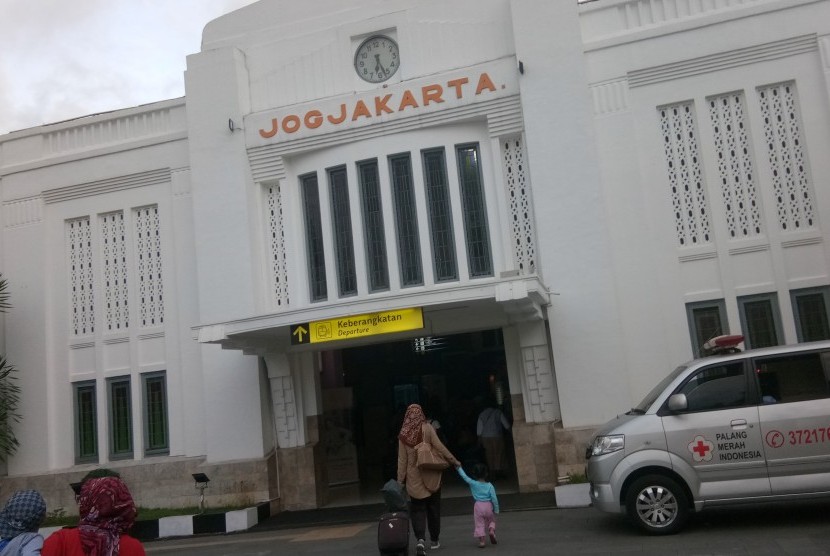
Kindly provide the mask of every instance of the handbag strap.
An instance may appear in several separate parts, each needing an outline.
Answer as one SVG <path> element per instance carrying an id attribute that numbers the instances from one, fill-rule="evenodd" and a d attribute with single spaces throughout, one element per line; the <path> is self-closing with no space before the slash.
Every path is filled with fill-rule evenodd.
<path id="1" fill-rule="evenodd" d="M 427 444 L 432 448 L 432 443 L 427 440 L 427 436 L 424 431 L 425 425 L 427 425 L 429 421 L 424 421 L 424 423 L 422 423 L 421 431 L 422 435 L 422 442 L 426 443 Z"/>

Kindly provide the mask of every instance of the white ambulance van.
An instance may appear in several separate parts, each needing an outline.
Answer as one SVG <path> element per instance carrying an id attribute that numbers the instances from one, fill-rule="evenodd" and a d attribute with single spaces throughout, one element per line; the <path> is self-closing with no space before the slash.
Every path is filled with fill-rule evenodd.
<path id="1" fill-rule="evenodd" d="M 830 496 L 830 340 L 739 352 L 736 346 L 744 340 L 741 336 L 721 336 L 706 344 L 716 354 L 681 365 L 662 380 L 638 405 L 604 425 L 593 437 L 587 451 L 587 469 L 592 503 L 598 510 L 626 514 L 644 531 L 651 534 L 672 534 L 681 529 L 691 512 L 712 506 Z"/>

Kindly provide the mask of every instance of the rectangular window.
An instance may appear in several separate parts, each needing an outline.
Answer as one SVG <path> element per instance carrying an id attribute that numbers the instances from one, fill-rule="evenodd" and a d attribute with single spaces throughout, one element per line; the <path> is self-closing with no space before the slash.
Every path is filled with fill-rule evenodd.
<path id="1" fill-rule="evenodd" d="M 422 151 L 423 167 L 432 246 L 435 282 L 456 281 L 458 277 L 450 199 L 444 150 L 440 148 Z"/>
<path id="2" fill-rule="evenodd" d="M 687 411 L 704 411 L 719 410 L 743 406 L 748 403 L 748 385 L 742 362 L 721 364 L 705 368 L 689 378 L 678 392 L 686 395 L 688 404 Z"/>
<path id="3" fill-rule="evenodd" d="M 366 248 L 367 269 L 370 292 L 389 290 L 389 279 L 381 196 L 377 160 L 358 162 L 357 168 L 360 187 L 363 224 Z"/>
<path id="4" fill-rule="evenodd" d="M 823 287 L 791 291 L 791 296 L 798 341 L 805 342 L 830 339 L 830 326 L 828 316 L 828 309 L 830 305 L 830 287 Z"/>
<path id="5" fill-rule="evenodd" d="M 309 274 L 309 282 L 311 301 L 327 300 L 327 288 L 320 204 L 317 176 L 313 173 L 300 177 L 300 181 L 302 192 Z"/>
<path id="6" fill-rule="evenodd" d="M 144 426 L 145 432 L 145 455 L 169 454 L 168 423 L 166 377 L 164 372 L 143 375 Z"/>
<path id="7" fill-rule="evenodd" d="M 469 270 L 471 277 L 493 276 L 491 251 L 483 186 L 480 164 L 480 157 L 478 145 L 458 146 L 456 150 L 459 173 L 459 178 Z"/>
<path id="8" fill-rule="evenodd" d="M 797 354 L 760 359 L 755 361 L 756 374 L 758 378 L 763 403 L 786 403 L 825 398 L 830 397 L 828 386 L 830 382 L 830 368 L 827 363 L 830 359 L 830 353 L 817 353 Z"/>
<path id="9" fill-rule="evenodd" d="M 397 242 L 402 286 L 414 286 L 423 284 L 423 279 L 417 215 L 410 155 L 403 154 L 394 156 L 389 158 L 391 182 L 395 211 L 395 220 L 397 236 Z"/>
<path id="10" fill-rule="evenodd" d="M 328 170 L 329 183 L 335 256 L 338 279 L 339 296 L 343 297 L 357 294 L 357 284 L 352 231 L 347 174 L 345 166 Z"/>
<path id="11" fill-rule="evenodd" d="M 763 294 L 763 295 L 739 297 L 738 302 L 745 340 L 745 348 L 750 349 L 779 345 L 781 337 L 781 326 L 776 294 Z"/>
<path id="12" fill-rule="evenodd" d="M 96 387 L 94 381 L 74 383 L 75 426 L 76 444 L 76 463 L 98 462 L 97 429 Z"/>
<path id="13" fill-rule="evenodd" d="M 110 436 L 110 454 L 113 459 L 133 457 L 132 428 L 131 391 L 129 377 L 108 379 L 108 393 Z"/>
<path id="14" fill-rule="evenodd" d="M 724 300 L 714 300 L 703 302 L 691 303 L 687 304 L 687 316 L 691 338 L 694 357 L 701 357 L 704 343 L 714 337 L 729 333 Z"/>

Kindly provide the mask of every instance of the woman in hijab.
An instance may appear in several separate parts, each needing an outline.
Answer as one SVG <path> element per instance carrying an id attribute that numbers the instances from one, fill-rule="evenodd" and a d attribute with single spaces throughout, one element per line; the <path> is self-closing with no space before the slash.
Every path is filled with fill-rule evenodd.
<path id="1" fill-rule="evenodd" d="M 103 477 L 86 480 L 82 486 L 79 501 L 80 521 L 77 528 L 62 529 L 49 536 L 44 543 L 42 552 L 43 556 L 146 556 L 141 542 L 125 533 L 132 527 L 136 517 L 136 508 L 131 495 L 125 483 L 119 477 Z"/>
<path id="2" fill-rule="evenodd" d="M 46 505 L 40 493 L 34 490 L 22 490 L 14 493 L 9 499 L 0 514 L 0 556 L 39 556 L 45 539 L 37 532 L 46 514 Z"/>
<path id="3" fill-rule="evenodd" d="M 414 533 L 417 540 L 416 548 L 418 556 L 425 556 L 425 533 L 428 526 L 432 549 L 439 548 L 440 522 L 440 486 L 443 471 L 421 469 L 417 467 L 417 457 L 415 446 L 423 441 L 427 442 L 453 466 L 458 467 L 460 463 L 440 440 L 433 426 L 428 423 L 420 405 L 412 404 L 407 408 L 399 435 L 397 481 L 405 485 L 410 498 L 410 516 Z"/>

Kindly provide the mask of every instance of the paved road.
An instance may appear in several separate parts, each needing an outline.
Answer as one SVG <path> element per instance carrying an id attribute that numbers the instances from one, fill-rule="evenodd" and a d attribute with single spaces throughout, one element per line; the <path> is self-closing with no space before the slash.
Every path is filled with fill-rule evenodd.
<path id="1" fill-rule="evenodd" d="M 830 502 L 807 502 L 799 504 L 758 506 L 727 510 L 709 510 L 695 517 L 682 533 L 667 537 L 650 537 L 641 535 L 621 516 L 605 515 L 592 508 L 566 509 L 503 512 L 498 518 L 499 545 L 480 550 L 472 537 L 472 517 L 452 516 L 443 518 L 442 548 L 436 551 L 426 550 L 431 555 L 526 556 L 544 554 L 590 554 L 753 555 L 809 555 L 830 554 Z M 214 556 L 329 555 L 376 555 L 376 523 L 357 524 L 209 536 L 151 542 L 144 545 L 150 555 Z"/>

